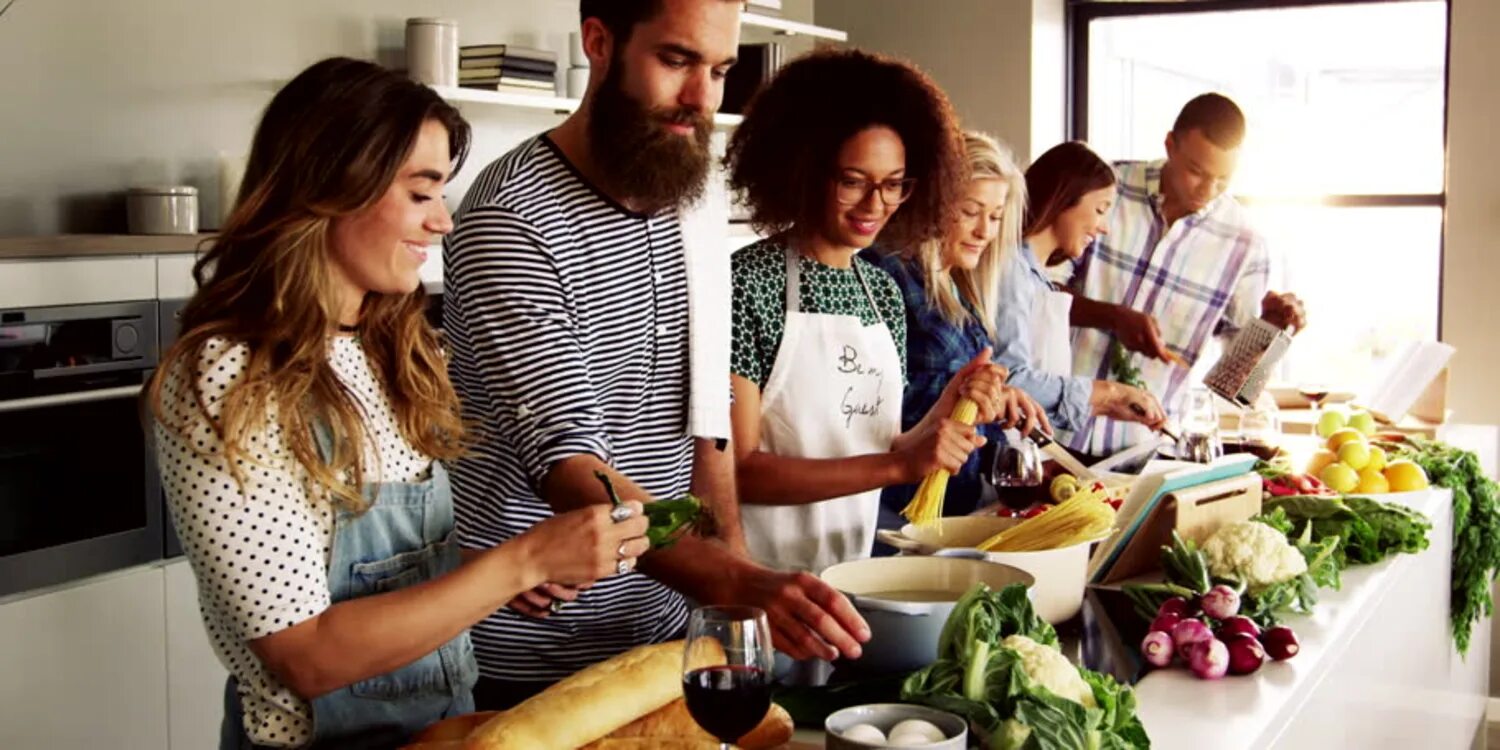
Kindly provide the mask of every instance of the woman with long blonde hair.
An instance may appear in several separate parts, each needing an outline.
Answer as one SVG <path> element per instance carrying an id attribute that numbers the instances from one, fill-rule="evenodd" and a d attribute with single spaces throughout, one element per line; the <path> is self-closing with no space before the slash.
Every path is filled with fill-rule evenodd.
<path id="1" fill-rule="evenodd" d="M 975 131 L 964 133 L 966 175 L 957 209 L 938 236 L 894 252 L 865 251 L 864 256 L 891 273 L 901 288 L 907 322 L 906 352 L 910 379 L 903 393 L 903 416 L 922 415 L 936 403 L 954 374 L 986 349 L 997 350 L 994 328 L 1000 272 L 1007 257 L 1019 248 L 1026 201 L 1025 180 L 1008 149 L 989 136 Z M 981 471 L 996 445 L 1003 444 L 1005 428 L 1018 427 L 1028 432 L 1034 427 L 1051 428 L 1039 406 L 1022 392 L 1007 386 L 1007 411 L 992 422 L 976 426 L 987 442 L 985 450 L 974 453 L 950 479 L 943 512 L 950 515 L 970 513 L 984 500 L 993 498 Z M 899 511 L 909 503 L 917 485 L 905 484 L 887 488 L 882 494 L 881 527 L 892 528 L 900 526 Z"/>
<path id="2" fill-rule="evenodd" d="M 148 394 L 157 455 L 171 514 L 197 579 L 200 608 L 214 649 L 229 673 L 220 748 L 329 746 L 394 747 L 434 720 L 470 711 L 476 670 L 466 628 L 515 597 L 545 582 L 582 585 L 630 567 L 647 546 L 639 504 L 583 510 L 551 517 L 520 538 L 459 559 L 445 461 L 460 455 L 467 441 L 437 335 L 424 319 L 425 298 L 418 272 L 430 244 L 453 228 L 441 191 L 467 153 L 471 131 L 459 113 L 430 89 L 371 63 L 336 57 L 310 66 L 274 96 L 257 129 L 238 199 L 225 226 L 194 269 L 198 291 L 183 310 L 180 340 L 166 353 Z"/>

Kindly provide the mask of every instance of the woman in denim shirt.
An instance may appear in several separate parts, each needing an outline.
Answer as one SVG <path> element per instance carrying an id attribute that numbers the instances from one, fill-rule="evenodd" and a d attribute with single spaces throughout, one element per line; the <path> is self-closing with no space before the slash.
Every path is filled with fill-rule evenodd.
<path id="1" fill-rule="evenodd" d="M 994 325 L 998 277 L 1005 257 L 1014 253 L 1019 242 L 1025 202 L 1025 181 L 1008 150 L 987 135 L 971 132 L 964 137 L 968 176 L 958 207 L 943 236 L 894 254 L 867 251 L 862 255 L 890 273 L 902 291 L 908 334 L 906 344 L 909 380 L 904 392 L 903 429 L 931 408 L 954 373 L 983 352 L 996 348 Z M 1007 388 L 1012 397 L 1007 401 L 1008 412 L 993 422 L 976 426 L 987 441 L 986 449 L 976 452 L 950 480 L 944 502 L 944 515 L 967 515 L 993 496 L 982 476 L 995 446 L 1003 443 L 1005 429 L 1015 427 L 1027 432 L 1037 426 L 1050 433 L 1051 426 L 1039 405 L 1019 389 Z M 880 528 L 898 528 L 903 522 L 899 514 L 915 494 L 916 484 L 887 487 L 881 498 Z"/>
<path id="2" fill-rule="evenodd" d="M 1115 382 L 1077 377 L 1072 374 L 1069 317 L 1071 294 L 1057 290 L 1044 268 L 1080 257 L 1096 238 L 1108 231 L 1108 214 L 1116 195 L 1116 177 L 1113 169 L 1081 141 L 1058 144 L 1038 158 L 1026 171 L 1027 209 L 1023 232 L 1025 240 L 1019 252 L 1009 254 L 1002 270 L 995 331 L 1000 347 L 995 359 L 1010 370 L 1009 384 L 1023 388 L 1045 408 L 1056 428 L 1073 431 L 1086 423 L 1089 416 L 1102 414 L 1124 421 L 1139 422 L 1156 429 L 1166 419 L 1156 398 L 1142 389 Z"/>

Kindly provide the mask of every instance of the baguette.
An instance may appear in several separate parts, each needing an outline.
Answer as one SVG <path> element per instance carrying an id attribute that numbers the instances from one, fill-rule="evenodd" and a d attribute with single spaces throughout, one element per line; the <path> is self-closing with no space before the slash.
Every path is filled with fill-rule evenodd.
<path id="1" fill-rule="evenodd" d="M 605 738 L 585 746 L 591 750 L 719 750 L 720 744 L 715 740 L 656 737 L 630 737 L 626 738 Z"/>
<path id="2" fill-rule="evenodd" d="M 607 737 L 584 746 L 581 750 L 605 750 L 607 741 L 630 738 L 680 739 L 713 742 L 718 740 L 698 726 L 688 710 L 684 700 L 678 699 L 660 709 L 610 733 Z M 782 745 L 790 739 L 794 728 L 789 714 L 779 706 L 773 704 L 759 725 L 735 744 L 743 750 L 765 750 Z"/>
<path id="3" fill-rule="evenodd" d="M 578 672 L 479 727 L 468 736 L 463 750 L 574 750 L 612 732 L 682 697 L 683 640 L 637 648 Z M 726 661 L 718 640 L 705 638 L 703 663 L 694 666 L 713 666 Z"/>
<path id="4" fill-rule="evenodd" d="M 442 720 L 430 725 L 411 739 L 416 743 L 427 743 L 451 740 L 463 740 L 478 727 L 501 713 L 497 711 L 484 711 L 457 716 Z"/>

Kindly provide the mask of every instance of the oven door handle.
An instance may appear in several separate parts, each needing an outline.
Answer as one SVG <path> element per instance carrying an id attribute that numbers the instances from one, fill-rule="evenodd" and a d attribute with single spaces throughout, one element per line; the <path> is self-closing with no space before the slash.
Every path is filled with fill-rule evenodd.
<path id="1" fill-rule="evenodd" d="M 13 412 L 27 410 L 126 398 L 138 396 L 143 388 L 142 384 L 128 385 L 94 390 L 36 396 L 0 402 L 0 413 Z"/>

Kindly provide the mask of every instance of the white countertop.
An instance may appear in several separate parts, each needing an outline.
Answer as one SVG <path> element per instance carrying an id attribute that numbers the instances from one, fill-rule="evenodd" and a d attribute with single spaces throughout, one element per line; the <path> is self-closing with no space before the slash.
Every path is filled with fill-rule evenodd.
<path id="1" fill-rule="evenodd" d="M 1446 489 L 1383 496 L 1423 511 L 1432 519 L 1431 546 L 1419 555 L 1399 555 L 1372 566 L 1355 567 L 1345 570 L 1340 591 L 1322 590 L 1313 616 L 1287 618 L 1303 648 L 1298 656 L 1287 662 L 1270 662 L 1255 675 L 1204 682 L 1182 668 L 1152 672 L 1137 684 L 1138 711 L 1155 748 L 1166 750 L 1213 747 L 1217 750 L 1261 750 L 1274 747 L 1467 748 L 1483 717 L 1487 697 L 1490 627 L 1488 621 L 1476 623 L 1467 662 L 1456 655 L 1448 628 L 1448 598 L 1452 520 L 1450 494 Z"/>

